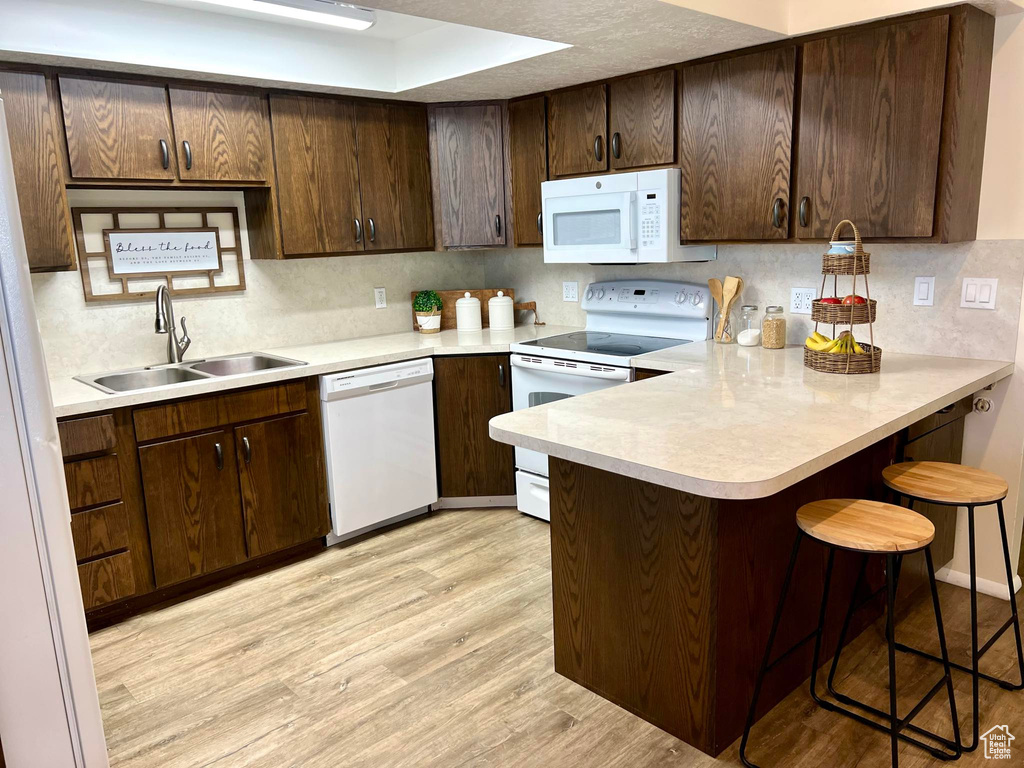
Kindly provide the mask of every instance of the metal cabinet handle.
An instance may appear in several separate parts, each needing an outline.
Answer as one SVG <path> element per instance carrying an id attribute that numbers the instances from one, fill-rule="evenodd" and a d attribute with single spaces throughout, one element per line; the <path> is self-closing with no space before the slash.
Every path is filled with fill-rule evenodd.
<path id="1" fill-rule="evenodd" d="M 947 414 L 955 410 L 957 403 L 954 403 L 950 405 L 943 408 L 936 412 L 938 414 Z"/>
<path id="2" fill-rule="evenodd" d="M 186 170 L 192 170 L 193 160 L 192 152 L 190 144 L 188 140 L 182 140 L 183 147 L 185 154 L 185 160 Z"/>
<path id="3" fill-rule="evenodd" d="M 801 198 L 798 211 L 800 227 L 808 227 L 809 197 L 805 196 Z"/>
<path id="4" fill-rule="evenodd" d="M 772 221 L 773 227 L 778 228 L 782 227 L 782 214 L 783 200 L 780 198 L 776 198 L 773 205 L 772 212 Z"/>
<path id="5" fill-rule="evenodd" d="M 372 217 L 368 217 L 368 224 L 369 240 L 371 243 L 375 242 L 375 233 L 376 235 L 375 227 L 375 223 Z"/>
<path id="6" fill-rule="evenodd" d="M 499 215 L 495 215 L 495 231 L 497 237 L 501 237 L 502 233 L 502 229 L 501 216 Z"/>
<path id="7" fill-rule="evenodd" d="M 543 234 L 543 216 L 542 212 L 538 213 L 537 220 L 537 227 L 538 233 Z"/>
<path id="8" fill-rule="evenodd" d="M 243 445 L 244 459 L 246 464 L 249 464 L 251 461 L 251 448 L 249 439 L 247 437 L 243 437 L 242 441 Z"/>
<path id="9" fill-rule="evenodd" d="M 221 443 L 217 442 L 214 447 L 216 455 L 217 467 L 218 471 L 222 471 L 224 466 L 223 453 L 223 449 Z"/>
<path id="10" fill-rule="evenodd" d="M 159 142 L 162 160 L 162 166 L 165 170 L 169 168 L 169 163 L 170 159 L 169 152 L 169 145 L 165 139 L 160 139 Z"/>
<path id="11" fill-rule="evenodd" d="M 602 137 L 603 136 L 597 135 L 594 140 L 594 157 L 597 162 L 601 162 L 603 157 L 602 144 L 603 144 Z"/>
<path id="12" fill-rule="evenodd" d="M 498 372 L 499 386 L 503 388 L 505 387 L 505 369 L 503 364 L 498 364 Z"/>
<path id="13" fill-rule="evenodd" d="M 354 219 L 355 231 L 355 243 L 362 243 L 363 237 L 362 224 L 359 218 Z"/>
<path id="14" fill-rule="evenodd" d="M 614 132 L 611 138 L 611 151 L 614 158 L 619 159 L 621 156 L 621 137 L 619 132 Z"/>

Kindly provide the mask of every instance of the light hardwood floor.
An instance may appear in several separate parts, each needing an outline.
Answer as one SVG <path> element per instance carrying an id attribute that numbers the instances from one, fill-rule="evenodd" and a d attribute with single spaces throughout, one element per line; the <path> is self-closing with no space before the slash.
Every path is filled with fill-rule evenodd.
<path id="1" fill-rule="evenodd" d="M 212 766 L 368 766 L 705 766 L 738 764 L 735 745 L 716 761 L 554 673 L 552 656 L 550 567 L 547 525 L 510 509 L 445 511 L 388 532 L 99 631 L 90 638 L 113 768 Z M 887 737 L 815 708 L 803 687 L 776 708 L 755 730 L 750 753 L 766 766 L 887 766 Z M 885 707 L 885 654 L 878 626 L 864 633 L 850 649 L 841 684 Z M 1024 697 L 983 685 L 983 729 L 1000 722 L 1024 735 Z M 964 648 L 966 591 L 948 588 L 943 598 L 951 614 L 951 641 Z M 898 625 L 901 638 L 934 637 L 929 611 L 916 610 Z M 1004 637 L 987 657 L 994 668 L 1008 669 L 1010 642 Z M 989 625 L 998 624 L 1007 603 L 989 599 L 981 602 Z M 904 766 L 939 764 L 908 748 L 903 753 Z M 901 680 L 915 678 L 915 662 L 900 659 Z M 965 708 L 969 702 L 969 679 L 957 677 Z M 924 714 L 936 720 L 943 711 L 933 702 Z M 910 702 L 916 690 L 909 682 L 900 700 Z M 981 765 L 979 752 L 961 762 Z"/>

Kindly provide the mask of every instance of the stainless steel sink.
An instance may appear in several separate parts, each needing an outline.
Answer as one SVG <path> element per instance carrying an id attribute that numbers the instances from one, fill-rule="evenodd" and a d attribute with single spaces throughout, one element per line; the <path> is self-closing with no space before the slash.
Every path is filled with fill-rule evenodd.
<path id="1" fill-rule="evenodd" d="M 187 367 L 194 371 L 198 371 L 215 376 L 226 376 L 277 368 L 305 365 L 304 362 L 289 359 L 260 353 L 250 353 L 246 354 L 204 360 L 199 362 L 189 363 Z"/>
<path id="2" fill-rule="evenodd" d="M 209 377 L 201 373 L 177 367 L 165 367 L 102 375 L 84 380 L 99 389 L 111 393 L 132 391 L 204 379 Z"/>
<path id="3" fill-rule="evenodd" d="M 257 372 L 271 369 L 306 365 L 305 362 L 257 352 L 179 363 L 76 377 L 74 378 L 108 394 L 129 392 L 232 375 Z"/>

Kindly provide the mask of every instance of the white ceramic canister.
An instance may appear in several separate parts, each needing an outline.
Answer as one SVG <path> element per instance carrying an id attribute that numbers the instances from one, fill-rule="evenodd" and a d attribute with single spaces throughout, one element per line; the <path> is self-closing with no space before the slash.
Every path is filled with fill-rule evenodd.
<path id="1" fill-rule="evenodd" d="M 514 318 L 513 301 L 511 297 L 504 295 L 503 291 L 498 291 L 497 296 L 491 298 L 488 303 L 489 319 L 489 326 L 491 330 L 512 330 L 514 327 Z"/>
<path id="2" fill-rule="evenodd" d="M 464 296 L 456 301 L 456 322 L 457 330 L 462 331 L 475 331 L 482 329 L 481 312 L 481 304 L 479 299 L 473 296 L 467 291 Z"/>

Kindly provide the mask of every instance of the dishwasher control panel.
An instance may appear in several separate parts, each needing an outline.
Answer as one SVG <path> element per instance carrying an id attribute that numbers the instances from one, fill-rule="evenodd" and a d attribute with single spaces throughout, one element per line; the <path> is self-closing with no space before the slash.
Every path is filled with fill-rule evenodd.
<path id="1" fill-rule="evenodd" d="M 419 360 L 409 361 L 325 375 L 320 378 L 321 399 L 329 400 L 357 393 L 369 392 L 388 389 L 419 381 L 428 381 L 432 379 L 433 372 L 432 359 L 427 358 Z"/>

